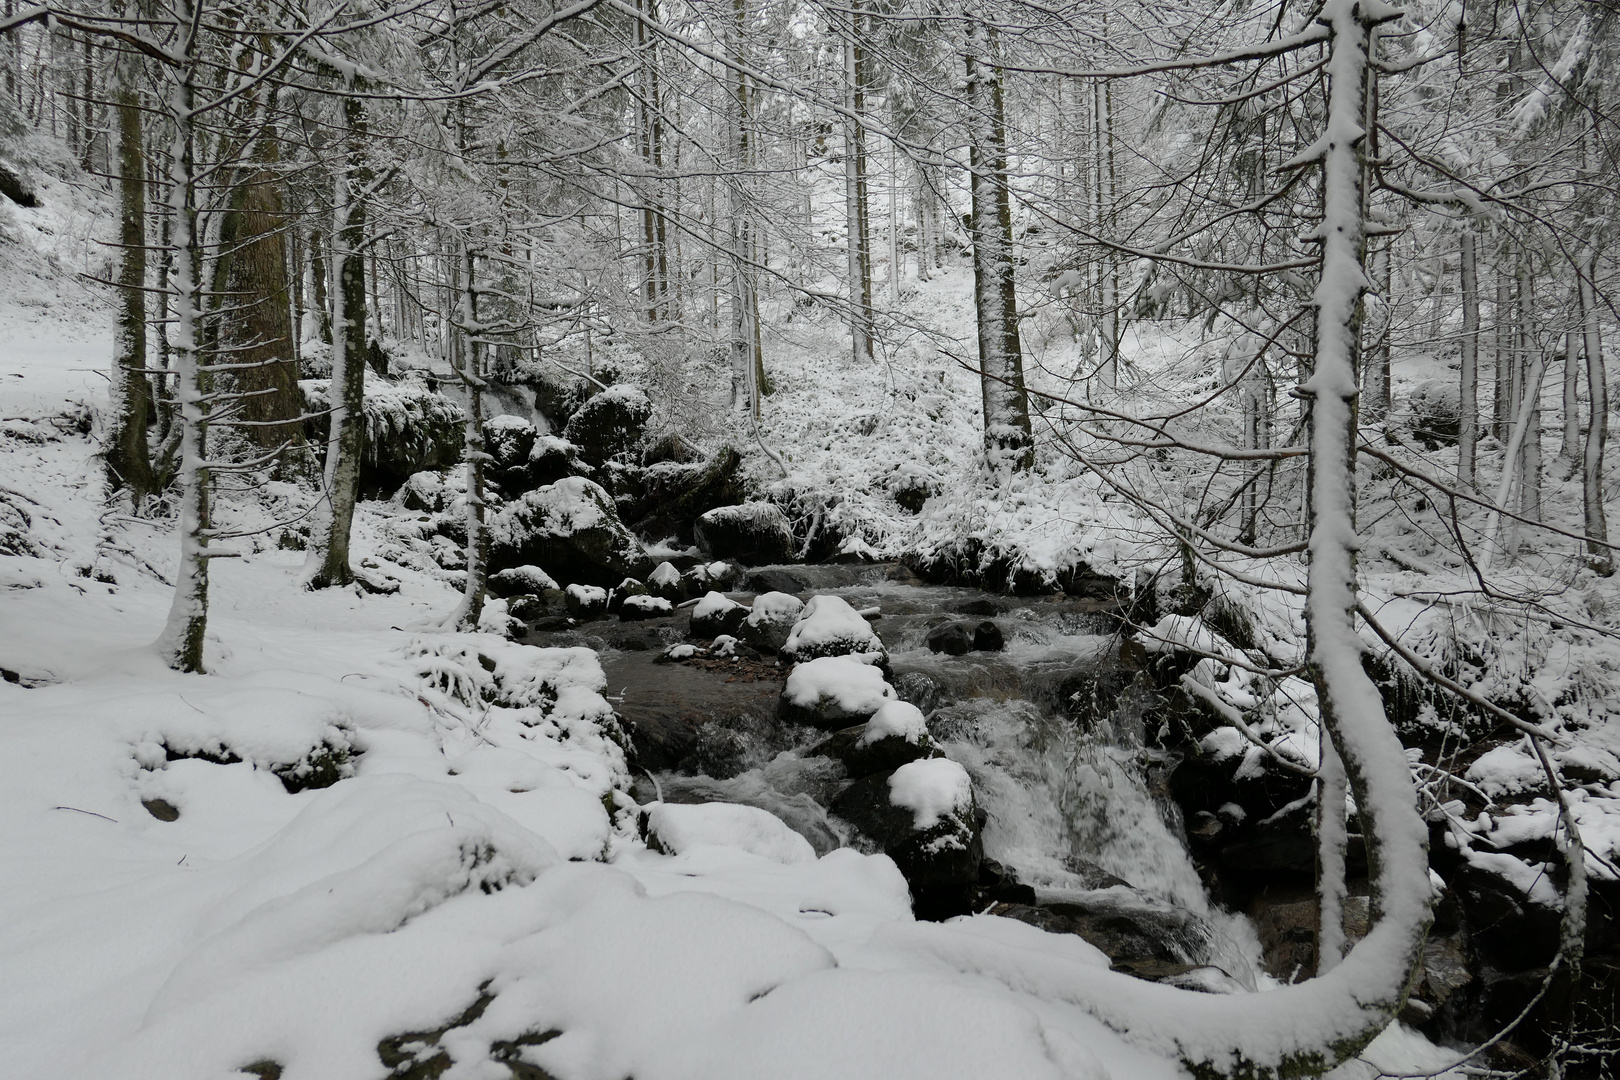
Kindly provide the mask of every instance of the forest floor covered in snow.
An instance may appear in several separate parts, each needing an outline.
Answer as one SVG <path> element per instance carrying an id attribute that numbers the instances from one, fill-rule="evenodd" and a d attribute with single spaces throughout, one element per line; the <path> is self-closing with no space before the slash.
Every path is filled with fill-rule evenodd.
<path id="1" fill-rule="evenodd" d="M 221 493 L 220 519 L 245 533 L 214 563 L 207 676 L 173 674 L 151 649 L 165 618 L 178 548 L 172 519 L 131 517 L 106 503 L 97 456 L 111 334 L 104 303 L 43 256 L 0 279 L 0 471 L 10 516 L 0 522 L 0 813 L 0 1046 L 9 1076 L 182 1080 L 242 1074 L 309 1080 L 415 1075 L 603 1080 L 674 1078 L 1169 1078 L 1180 1073 L 1155 1044 L 1106 1026 L 1085 1005 L 1122 997 L 1168 1013 L 1184 993 L 1110 972 L 1104 955 L 1080 939 L 985 914 L 929 924 L 912 920 L 905 883 L 889 858 L 842 849 L 817 858 L 778 822 L 694 813 L 680 855 L 654 853 L 641 839 L 609 686 L 590 650 L 540 649 L 439 628 L 457 593 L 443 578 L 388 563 L 397 594 L 300 590 L 301 554 L 274 546 L 272 526 L 308 507 L 309 491 L 278 481 Z M 943 496 L 916 518 L 867 514 L 866 541 L 880 552 L 958 536 L 969 518 L 987 542 L 1008 536 L 1040 567 L 1059 568 L 1078 554 L 1114 570 L 1141 548 L 1130 517 L 1081 468 L 1050 462 L 1024 492 L 955 483 L 974 468 L 976 390 L 957 367 L 922 353 L 889 367 L 887 385 L 855 390 L 837 363 L 783 365 L 766 437 L 792 452 L 790 483 L 843 481 L 850 501 L 913 467 Z M 1436 1069 L 1455 1059 L 1397 1025 L 1340 1076 Z M 384 547 L 396 505 L 365 503 L 357 520 L 356 560 Z"/>

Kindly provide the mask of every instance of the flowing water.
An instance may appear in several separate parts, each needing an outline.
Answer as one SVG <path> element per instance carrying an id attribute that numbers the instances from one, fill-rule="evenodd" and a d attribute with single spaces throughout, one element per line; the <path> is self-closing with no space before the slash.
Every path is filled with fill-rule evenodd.
<path id="1" fill-rule="evenodd" d="M 929 728 L 948 756 L 968 768 L 986 820 L 984 853 L 1010 869 L 1045 901 L 1108 895 L 1190 914 L 1192 929 L 1172 945 L 1186 962 L 1214 964 L 1252 988 L 1259 946 L 1248 920 L 1212 907 L 1187 851 L 1175 805 L 1153 791 L 1153 778 L 1174 763 L 1148 745 L 1144 725 L 1154 699 L 1118 658 L 1120 642 L 1097 602 L 1060 598 L 1014 598 L 965 589 L 894 582 L 880 568 L 786 567 L 810 592 L 836 592 L 857 608 L 879 608 L 883 615 L 875 624 L 890 652 L 896 683 L 929 714 Z M 841 767 L 803 752 L 820 734 L 803 732 L 785 749 L 774 717 L 775 683 L 747 691 L 708 673 L 703 687 L 652 662 L 653 650 L 684 633 L 684 618 L 668 628 L 635 630 L 656 639 L 625 644 L 602 624 L 599 637 L 584 627 L 584 642 L 601 649 L 612 692 L 622 693 L 621 711 L 688 707 L 707 717 L 729 709 L 726 726 L 738 764 L 723 778 L 655 770 L 660 796 L 675 801 L 729 801 L 759 806 L 779 816 L 823 852 L 848 841 L 848 829 L 822 809 L 843 783 Z M 926 646 L 927 631 L 943 622 L 993 618 L 1007 640 L 1004 651 L 954 657 L 932 653 Z"/>

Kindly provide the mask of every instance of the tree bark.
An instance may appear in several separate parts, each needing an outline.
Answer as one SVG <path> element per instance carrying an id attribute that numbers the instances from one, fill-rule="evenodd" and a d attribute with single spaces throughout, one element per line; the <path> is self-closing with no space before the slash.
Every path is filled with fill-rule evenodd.
<path id="1" fill-rule="evenodd" d="M 1033 437 L 1024 380 L 1015 293 L 1015 272 L 1000 71 L 994 60 L 994 31 L 976 20 L 968 28 L 966 58 L 971 185 L 973 262 L 986 454 L 992 462 L 1023 470 L 1033 465 Z"/>
<path id="2" fill-rule="evenodd" d="M 138 87 L 141 60 L 132 51 L 120 54 L 116 63 L 116 167 L 120 198 L 119 303 L 111 386 L 111 422 L 104 457 L 109 485 L 114 489 L 127 488 L 136 509 L 157 490 L 146 435 L 152 395 L 145 371 L 147 364 L 146 278 L 147 268 L 145 225 L 146 168 Z"/>
<path id="3" fill-rule="evenodd" d="M 1477 265 L 1477 238 L 1471 221 L 1465 221 L 1461 237 L 1459 266 L 1462 307 L 1462 324 L 1460 341 L 1459 434 L 1458 482 L 1465 489 L 1473 489 L 1476 479 L 1476 452 L 1478 437 L 1478 366 L 1480 323 Z"/>
<path id="4" fill-rule="evenodd" d="M 171 667 L 184 672 L 203 673 L 208 603 L 210 517 L 207 449 L 209 411 L 200 341 L 202 315 L 202 244 L 198 229 L 194 130 L 195 65 L 187 63 L 172 76 L 165 109 L 172 131 L 170 178 L 171 244 L 173 251 L 168 289 L 173 298 L 173 352 L 180 425 L 180 558 L 172 605 L 156 650 Z M 176 0 L 172 14 L 181 39 L 171 47 L 175 54 L 187 57 L 191 51 L 192 0 Z"/>
<path id="5" fill-rule="evenodd" d="M 1607 389 L 1599 322 L 1600 312 L 1595 288 L 1596 254 L 1594 248 L 1588 247 L 1577 270 L 1578 291 L 1588 378 L 1590 416 L 1583 456 L 1583 499 L 1588 565 L 1602 576 L 1610 576 L 1614 571 L 1613 552 L 1606 546 L 1607 532 L 1604 504 L 1603 461 L 1607 430 Z"/>
<path id="6" fill-rule="evenodd" d="M 334 182 L 333 258 L 337 274 L 336 310 L 333 317 L 332 372 L 328 390 L 329 432 L 323 477 L 326 506 L 318 518 L 306 571 L 305 586 L 314 589 L 347 584 L 355 580 L 350 560 L 350 540 L 364 450 L 364 384 L 367 354 L 367 314 L 364 252 L 367 208 L 363 193 L 373 177 L 365 157 L 368 122 L 364 102 L 354 96 L 343 99 L 347 157 Z"/>
<path id="7" fill-rule="evenodd" d="M 858 8 L 850 17 L 850 36 L 845 45 L 846 106 L 844 154 L 848 243 L 847 248 L 853 359 L 860 364 L 873 359 L 873 316 L 866 198 L 864 112 L 865 107 L 864 66 L 860 37 L 862 31 L 861 16 Z"/>

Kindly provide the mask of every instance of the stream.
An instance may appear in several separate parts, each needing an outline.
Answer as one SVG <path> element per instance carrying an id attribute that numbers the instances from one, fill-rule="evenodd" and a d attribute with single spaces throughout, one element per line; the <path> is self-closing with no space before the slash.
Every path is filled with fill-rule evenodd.
<path id="1" fill-rule="evenodd" d="M 1154 692 L 1136 684 L 1104 602 L 1063 597 L 1012 597 L 966 588 L 920 584 L 904 570 L 885 566 L 798 565 L 753 571 L 750 588 L 839 595 L 856 608 L 882 611 L 874 626 L 888 648 L 896 690 L 926 714 L 929 730 L 946 755 L 967 768 L 985 816 L 984 853 L 1032 888 L 1043 906 L 1078 901 L 1156 911 L 1176 960 L 1218 968 L 1247 989 L 1256 986 L 1261 946 L 1248 919 L 1212 906 L 1186 848 L 1178 808 L 1160 789 L 1174 758 L 1147 745 L 1144 723 Z M 778 720 L 776 708 L 785 672 L 771 658 L 709 669 L 659 661 L 667 646 L 687 640 L 688 610 L 670 617 L 630 623 L 609 619 L 529 636 L 534 645 L 585 645 L 598 650 L 615 706 L 633 732 L 644 774 L 634 793 L 639 802 L 735 802 L 768 809 L 823 852 L 861 840 L 824 809 L 849 780 L 836 760 L 807 753 L 827 733 Z M 927 633 L 944 622 L 994 620 L 1006 641 L 1003 651 L 944 655 L 927 648 Z M 747 604 L 753 591 L 727 594 Z"/>

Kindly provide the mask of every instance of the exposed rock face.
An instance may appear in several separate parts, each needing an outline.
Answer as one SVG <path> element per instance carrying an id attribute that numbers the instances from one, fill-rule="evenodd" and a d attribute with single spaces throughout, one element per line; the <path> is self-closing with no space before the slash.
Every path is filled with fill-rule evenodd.
<path id="1" fill-rule="evenodd" d="M 853 826 L 877 848 L 894 859 L 911 888 L 915 913 L 921 918 L 939 919 L 969 912 L 983 857 L 981 814 L 973 801 L 970 782 L 961 766 L 944 758 L 915 761 L 892 772 L 872 775 L 850 785 L 832 801 L 831 810 Z"/>
<path id="2" fill-rule="evenodd" d="M 527 493 L 501 510 L 491 522 L 490 567 L 502 569 L 528 564 L 536 564 L 558 580 L 612 587 L 626 577 L 640 577 L 650 569 L 650 563 L 639 542 L 619 520 L 612 500 L 601 487 L 582 477 L 571 477 Z"/>
<path id="3" fill-rule="evenodd" d="M 504 485 L 514 478 L 520 486 L 528 482 L 528 461 L 538 434 L 532 422 L 516 415 L 504 414 L 490 417 L 483 424 L 485 451 L 493 460 L 488 464 L 493 476 Z M 516 476 L 510 476 L 515 469 Z M 516 486 L 507 490 L 517 490 Z"/>
<path id="4" fill-rule="evenodd" d="M 628 459 L 635 455 L 644 437 L 647 423 L 652 413 L 652 405 L 644 390 L 630 384 L 618 384 L 589 398 L 568 420 L 563 429 L 564 438 L 579 447 L 580 457 L 598 468 L 612 459 Z"/>
<path id="5" fill-rule="evenodd" d="M 739 505 L 717 507 L 702 514 L 696 519 L 695 534 L 697 544 L 715 558 L 734 559 L 747 565 L 756 565 L 785 562 L 793 558 L 795 546 L 791 526 L 784 512 L 772 503 L 750 502 Z"/>
<path id="6" fill-rule="evenodd" d="M 653 536 L 675 535 L 682 543 L 694 543 L 696 522 L 700 516 L 711 510 L 740 503 L 746 495 L 738 472 L 743 458 L 733 447 L 725 446 L 707 461 L 669 460 L 649 461 L 641 477 L 642 491 L 626 510 L 626 516 L 643 534 Z"/>
<path id="7" fill-rule="evenodd" d="M 429 389 L 426 384 L 413 378 L 394 383 L 367 378 L 363 410 L 365 430 L 362 457 L 361 489 L 363 494 L 392 493 L 417 472 L 442 469 L 460 461 L 464 445 L 465 414 L 459 405 Z M 306 413 L 304 437 L 319 449 L 327 446 L 329 379 L 299 381 Z"/>

